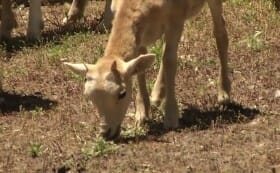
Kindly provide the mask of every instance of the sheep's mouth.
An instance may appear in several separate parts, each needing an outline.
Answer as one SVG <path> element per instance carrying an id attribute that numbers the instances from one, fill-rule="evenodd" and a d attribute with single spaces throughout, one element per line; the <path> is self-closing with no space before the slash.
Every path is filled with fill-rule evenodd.
<path id="1" fill-rule="evenodd" d="M 106 140 L 113 140 L 117 139 L 120 135 L 121 130 L 121 126 L 119 124 L 115 130 L 114 132 L 113 129 L 114 128 L 110 128 L 104 129 L 101 127 L 101 131 L 100 133 L 102 137 Z"/>

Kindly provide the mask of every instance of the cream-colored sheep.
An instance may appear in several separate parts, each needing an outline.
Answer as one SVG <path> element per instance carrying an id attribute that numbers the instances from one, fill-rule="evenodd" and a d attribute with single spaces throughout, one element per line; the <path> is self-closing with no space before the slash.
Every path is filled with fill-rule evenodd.
<path id="1" fill-rule="evenodd" d="M 150 107 L 150 101 L 145 80 L 145 71 L 152 65 L 155 58 L 154 54 L 147 54 L 147 46 L 163 36 L 165 41 L 164 56 L 163 54 L 161 65 L 158 76 L 151 94 L 151 101 L 156 105 L 161 105 L 165 116 L 164 121 L 165 128 L 172 129 L 178 127 L 179 112 L 175 92 L 175 78 L 177 66 L 177 53 L 178 45 L 183 28 L 185 19 L 192 17 L 200 11 L 206 1 L 211 11 L 214 28 L 214 34 L 216 38 L 221 67 L 218 82 L 218 101 L 222 103 L 227 103 L 230 99 L 230 81 L 228 75 L 228 38 L 224 20 L 222 14 L 222 0 L 117 0 L 112 2 L 112 9 L 115 13 L 112 30 L 105 51 L 105 55 L 98 60 L 96 64 L 79 64 L 64 62 L 70 69 L 86 78 L 84 94 L 87 98 L 93 102 L 102 118 L 101 128 L 101 134 L 107 139 L 112 139 L 118 136 L 120 132 L 120 127 L 130 103 L 132 94 L 132 76 L 136 75 L 139 89 L 136 100 L 136 119 L 140 125 L 149 115 Z"/>

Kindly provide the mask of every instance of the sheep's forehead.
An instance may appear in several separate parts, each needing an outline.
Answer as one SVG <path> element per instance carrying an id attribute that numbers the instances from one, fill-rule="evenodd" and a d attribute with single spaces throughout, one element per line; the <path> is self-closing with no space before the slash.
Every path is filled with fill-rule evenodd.
<path id="1" fill-rule="evenodd" d="M 96 69 L 94 70 L 89 70 L 87 74 L 87 77 L 91 77 L 90 78 L 99 82 L 106 81 L 114 81 L 115 79 L 115 78 L 111 70 L 109 69 Z"/>
<path id="2" fill-rule="evenodd" d="M 89 82 L 95 85 L 91 85 L 93 90 L 100 91 L 104 91 L 115 92 L 119 87 L 120 82 L 118 78 L 113 74 L 111 69 L 112 63 L 104 62 L 98 62 L 94 67 L 94 68 L 89 69 L 88 74 L 87 72 L 87 77 L 89 77 L 93 80 Z"/>
<path id="3" fill-rule="evenodd" d="M 107 63 L 101 62 L 98 61 L 96 64 L 88 69 L 87 76 L 93 77 L 95 79 L 100 78 L 98 79 L 102 78 L 105 78 L 111 71 L 111 69 L 112 63 L 106 62 Z"/>
<path id="4" fill-rule="evenodd" d="M 113 63 L 117 62 L 117 68 L 119 72 L 122 72 L 123 70 L 123 62 L 120 61 L 113 58 L 102 58 L 91 68 L 90 68 L 87 75 L 91 76 L 97 79 L 97 78 L 101 80 L 115 80 L 114 76 L 112 72 L 112 67 Z"/>

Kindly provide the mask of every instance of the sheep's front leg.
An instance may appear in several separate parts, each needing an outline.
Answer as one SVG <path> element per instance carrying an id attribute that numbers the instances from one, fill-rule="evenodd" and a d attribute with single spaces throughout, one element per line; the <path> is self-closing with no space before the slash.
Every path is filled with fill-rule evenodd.
<path id="1" fill-rule="evenodd" d="M 218 102 L 222 104 L 227 104 L 230 100 L 230 93 L 231 85 L 230 80 L 228 76 L 228 39 L 227 32 L 225 27 L 225 23 L 224 19 L 222 15 L 222 4 L 221 0 L 208 0 L 208 3 L 210 8 L 214 26 L 214 34 L 216 38 L 216 41 L 219 55 L 220 63 L 220 68 L 218 82 Z"/>
<path id="2" fill-rule="evenodd" d="M 41 29 L 43 28 L 42 12 L 41 9 L 41 0 L 31 0 L 30 2 L 29 15 L 29 19 L 27 33 L 27 39 L 30 40 L 39 40 L 40 38 Z"/>
<path id="3" fill-rule="evenodd" d="M 14 14 L 12 11 L 11 6 L 11 0 L 2 0 L 2 9 L 1 16 L 2 18 L 0 32 L 0 38 L 1 40 L 10 39 L 11 35 L 11 32 L 13 28 L 17 26 L 17 25 Z"/>
<path id="4" fill-rule="evenodd" d="M 84 11 L 88 0 L 73 0 L 72 4 L 71 5 L 70 9 L 67 15 L 63 20 L 63 24 L 65 25 L 66 24 L 70 24 L 68 23 L 74 22 L 79 19 L 83 17 Z"/>
<path id="5" fill-rule="evenodd" d="M 138 90 L 136 98 L 136 120 L 138 125 L 141 125 L 144 121 L 145 119 L 149 117 L 150 105 L 149 95 L 147 90 L 146 83 L 145 75 L 144 73 L 142 74 L 138 74 L 137 76 L 138 86 Z"/>
<path id="6" fill-rule="evenodd" d="M 150 104 L 149 95 L 147 88 L 145 76 L 145 73 L 141 73 L 143 74 L 138 74 L 137 76 L 138 90 L 136 98 L 136 120 L 138 125 L 140 125 L 143 123 L 145 119 L 149 117 L 150 108 Z M 140 53 L 141 54 L 146 54 L 147 52 L 146 48 L 141 48 Z"/>
<path id="7" fill-rule="evenodd" d="M 178 45 L 183 28 L 183 25 L 184 21 L 179 21 L 181 20 L 175 21 L 177 20 L 170 22 L 170 28 L 166 31 L 165 36 L 166 44 L 164 53 L 162 61 L 162 68 L 159 75 L 163 75 L 164 80 L 165 94 L 165 102 L 163 105 L 163 110 L 165 115 L 164 124 L 165 128 L 170 129 L 177 128 L 179 124 L 179 111 L 177 102 L 175 94 L 175 79 L 177 68 L 177 53 Z"/>

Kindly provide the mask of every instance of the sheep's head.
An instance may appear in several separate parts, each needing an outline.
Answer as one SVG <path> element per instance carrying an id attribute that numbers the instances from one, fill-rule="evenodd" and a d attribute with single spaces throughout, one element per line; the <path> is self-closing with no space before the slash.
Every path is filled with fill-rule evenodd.
<path id="1" fill-rule="evenodd" d="M 132 84 L 131 80 L 132 76 L 136 74 L 143 73 L 153 63 L 155 56 L 152 54 L 147 54 L 145 55 L 141 55 L 138 57 L 127 62 L 123 61 L 121 58 L 111 56 L 103 57 L 94 65 L 90 64 L 77 64 L 66 62 L 63 63 L 66 65 L 74 72 L 85 77 L 84 93 L 85 97 L 91 101 L 96 107 L 100 115 L 101 119 L 101 134 L 104 138 L 109 140 L 118 137 L 120 133 L 120 128 L 128 107 L 131 100 L 132 92 Z"/>

